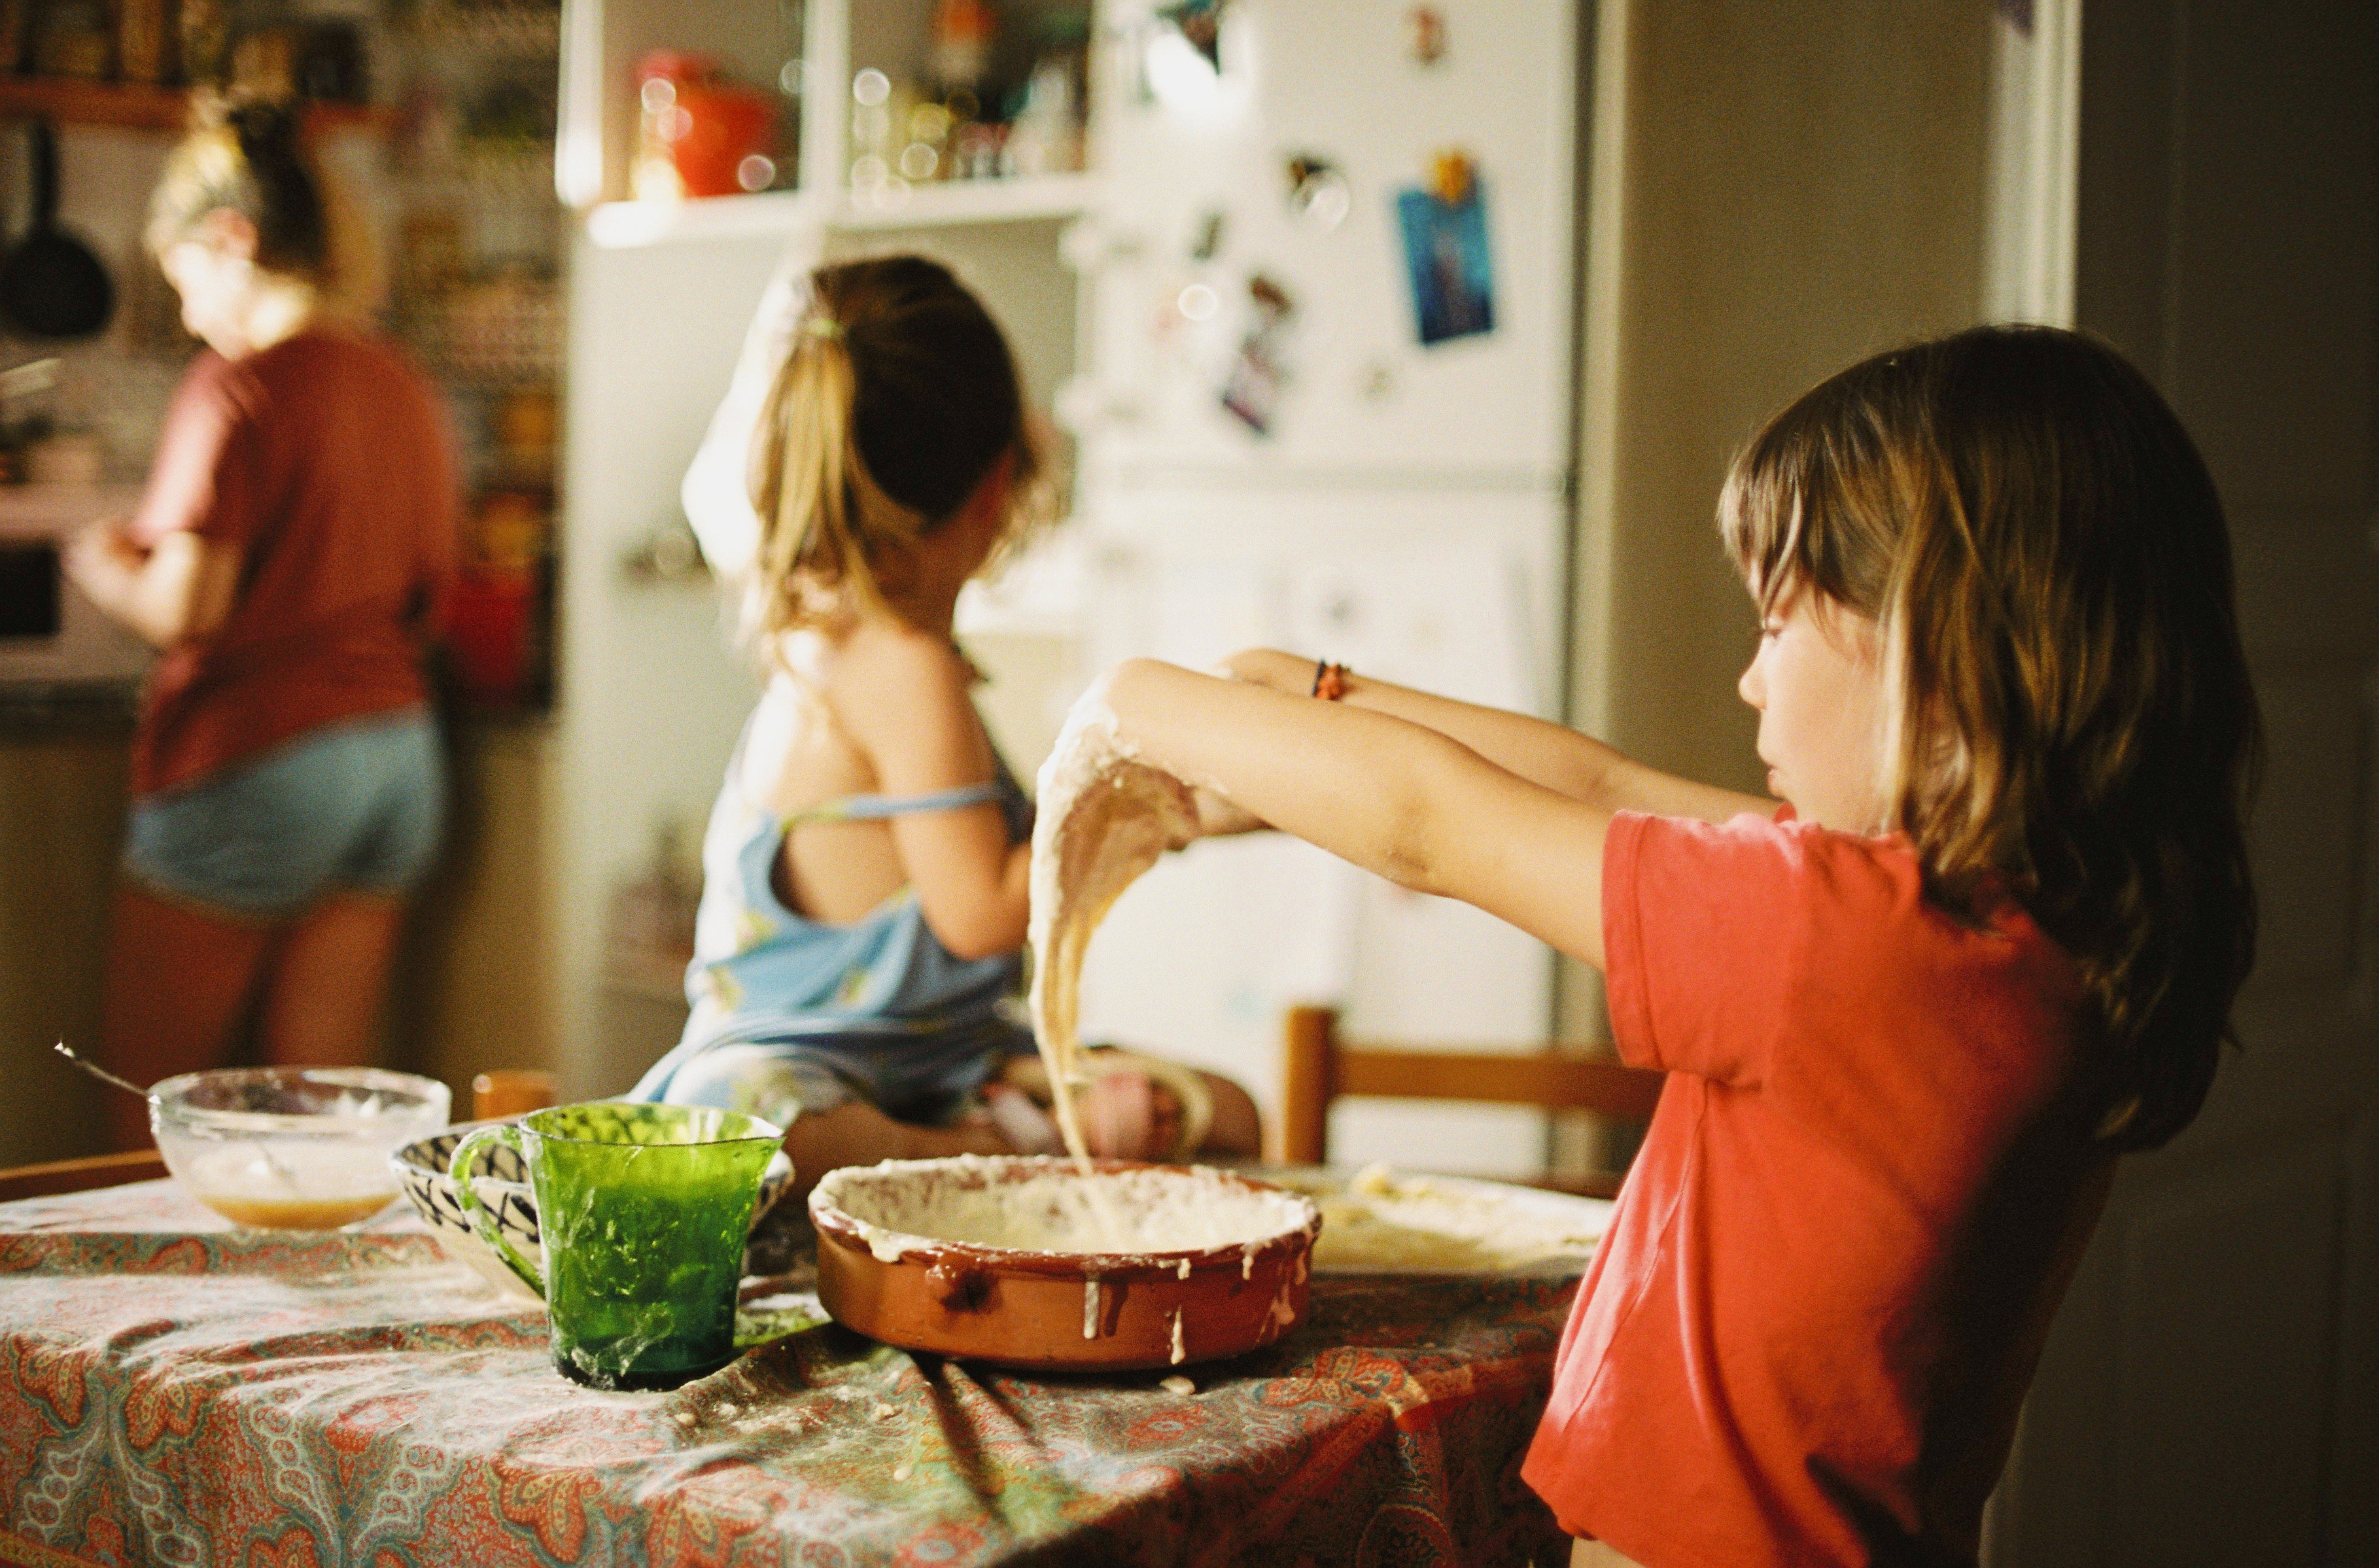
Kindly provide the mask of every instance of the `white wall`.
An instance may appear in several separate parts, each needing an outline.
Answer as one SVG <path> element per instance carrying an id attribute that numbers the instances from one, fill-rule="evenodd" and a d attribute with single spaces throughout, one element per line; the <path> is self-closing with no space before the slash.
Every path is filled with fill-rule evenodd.
<path id="1" fill-rule="evenodd" d="M 1714 536 L 1715 500 L 1731 455 L 1768 414 L 1824 376 L 1894 343 L 1973 323 L 1983 310 L 1995 18 L 1991 7 L 1940 0 L 1854 0 L 1821 8 L 1729 0 L 1684 6 L 1653 0 L 1603 0 L 1595 68 L 1581 419 L 1579 577 L 1572 721 L 1656 766 L 1739 788 L 1757 789 L 1754 719 L 1733 688 L 1753 645 L 1754 617 Z M 1586 1035 L 1605 1030 L 1597 977 L 1573 965 L 1564 991 L 1566 1031 Z"/>

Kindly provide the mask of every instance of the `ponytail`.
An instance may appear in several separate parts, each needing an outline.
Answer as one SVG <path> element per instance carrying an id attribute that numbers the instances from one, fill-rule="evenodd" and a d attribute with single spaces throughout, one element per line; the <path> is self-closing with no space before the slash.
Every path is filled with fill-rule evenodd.
<path id="1" fill-rule="evenodd" d="M 828 613 L 839 588 L 873 609 L 884 603 L 876 564 L 888 550 L 914 543 L 924 521 L 891 501 L 869 477 L 854 440 L 856 380 L 842 323 L 815 308 L 798 324 L 792 347 L 771 389 L 763 417 L 754 506 L 764 521 L 755 583 L 765 595 L 756 608 L 758 631 L 767 636 L 815 621 Z"/>
<path id="2" fill-rule="evenodd" d="M 195 127 L 168 155 L 163 175 L 151 198 L 145 241 L 159 255 L 186 237 L 212 211 L 228 209 L 247 218 L 257 231 L 257 267 L 326 285 L 333 270 L 331 213 L 320 175 L 303 146 L 298 115 L 287 104 L 253 99 L 227 99 L 200 94 L 194 106 Z"/>
<path id="3" fill-rule="evenodd" d="M 763 640 L 859 607 L 882 609 L 910 550 L 955 514 L 1005 456 L 1014 460 L 1007 543 L 1023 534 L 1046 505 L 1038 452 L 1027 431 L 1020 389 L 1006 339 L 979 303 L 940 265 L 910 255 L 822 267 L 810 279 L 811 296 L 764 405 L 755 453 L 752 499 L 763 526 L 744 621 Z"/>

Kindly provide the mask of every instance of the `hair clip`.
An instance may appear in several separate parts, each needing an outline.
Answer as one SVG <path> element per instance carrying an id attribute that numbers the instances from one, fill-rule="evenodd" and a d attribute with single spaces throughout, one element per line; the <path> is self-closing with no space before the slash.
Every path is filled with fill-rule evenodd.
<path id="1" fill-rule="evenodd" d="M 842 324 L 829 315 L 813 314 L 803 320 L 802 330 L 809 335 L 829 341 L 842 336 Z"/>

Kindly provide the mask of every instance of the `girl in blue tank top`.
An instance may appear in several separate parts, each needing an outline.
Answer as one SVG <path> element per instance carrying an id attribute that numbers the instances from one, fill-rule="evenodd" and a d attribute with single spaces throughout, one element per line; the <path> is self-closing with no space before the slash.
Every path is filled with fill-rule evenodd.
<path id="1" fill-rule="evenodd" d="M 731 760 L 704 840 L 705 879 L 684 1037 L 637 1084 L 636 1098 L 745 1109 L 789 1127 L 786 1146 L 804 1188 L 837 1164 L 1030 1146 L 1046 1125 L 1006 1084 L 1033 1046 L 1013 1007 L 1022 972 L 1032 805 L 995 751 L 969 694 L 978 677 L 951 637 L 958 592 L 1041 513 L 1046 495 L 1008 344 L 979 303 L 938 264 L 896 256 L 816 269 L 781 307 L 790 331 L 757 423 L 749 468 L 758 536 L 744 579 L 744 627 L 767 660 L 767 682 Z M 1254 1152 L 1255 1112 L 1236 1084 L 1183 1069 L 1141 1064 L 1094 1084 L 1108 1152 L 1130 1156 L 1179 1152 L 1202 1125 L 1209 1149 Z"/>

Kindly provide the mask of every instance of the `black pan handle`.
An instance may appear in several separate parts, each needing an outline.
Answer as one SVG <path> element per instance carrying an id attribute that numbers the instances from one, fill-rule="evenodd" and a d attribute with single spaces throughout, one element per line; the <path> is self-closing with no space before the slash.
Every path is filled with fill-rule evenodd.
<path id="1" fill-rule="evenodd" d="M 30 159 L 32 166 L 32 233 L 46 232 L 54 225 L 58 200 L 59 174 L 56 139 L 53 124 L 44 116 L 30 122 Z"/>

